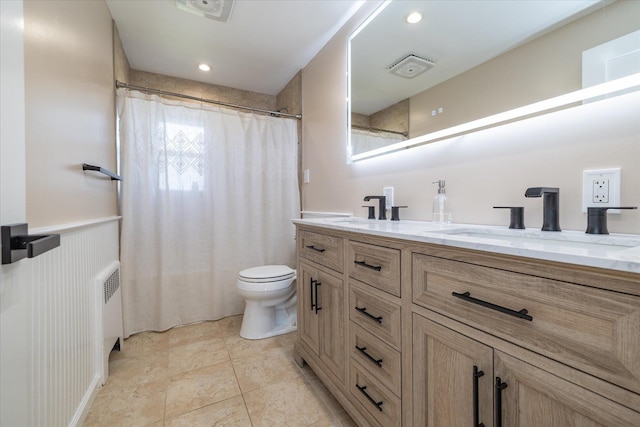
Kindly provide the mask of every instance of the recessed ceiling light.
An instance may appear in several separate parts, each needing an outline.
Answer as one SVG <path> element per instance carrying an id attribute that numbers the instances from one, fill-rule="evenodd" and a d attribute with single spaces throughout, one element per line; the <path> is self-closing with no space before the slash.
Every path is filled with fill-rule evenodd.
<path id="1" fill-rule="evenodd" d="M 422 19 L 422 14 L 419 12 L 414 12 L 410 14 L 409 14 L 406 19 L 406 22 L 412 24 L 420 22 Z"/>
<path id="2" fill-rule="evenodd" d="M 199 64 L 198 68 L 202 71 L 210 71 L 210 66 L 207 66 L 209 65 L 202 63 L 204 64 Z"/>

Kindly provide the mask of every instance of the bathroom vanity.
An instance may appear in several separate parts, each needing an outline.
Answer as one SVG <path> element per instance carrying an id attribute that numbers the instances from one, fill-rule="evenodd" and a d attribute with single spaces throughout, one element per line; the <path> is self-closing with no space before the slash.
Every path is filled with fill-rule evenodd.
<path id="1" fill-rule="evenodd" d="M 366 426 L 596 426 L 640 426 L 640 236 L 622 235 L 594 236 L 576 232 L 547 232 L 476 226 L 443 225 L 414 221 L 391 222 L 353 218 L 297 219 L 298 289 L 298 338 L 295 349 L 298 363 L 306 362 L 359 425 Z"/>

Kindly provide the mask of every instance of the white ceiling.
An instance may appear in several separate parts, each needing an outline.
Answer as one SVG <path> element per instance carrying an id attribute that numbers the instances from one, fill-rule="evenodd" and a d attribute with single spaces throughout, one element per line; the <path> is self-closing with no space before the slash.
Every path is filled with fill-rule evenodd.
<path id="1" fill-rule="evenodd" d="M 429 1 L 402 0 L 394 1 L 363 30 L 357 35 L 352 43 L 352 111 L 369 115 L 466 71 L 517 46 L 610 2 L 609 0 L 516 0 L 471 1 L 467 0 Z M 387 67 L 408 54 L 413 54 L 433 60 L 436 66 L 410 80 L 390 74 Z M 411 11 L 421 11 L 424 18 L 419 24 L 409 25 L 404 20 Z"/>
<path id="2" fill-rule="evenodd" d="M 175 0 L 106 0 L 121 37 L 130 65 L 134 69 L 268 94 L 276 95 L 300 69 L 304 68 L 309 62 L 363 3 L 359 0 L 235 0 L 230 17 L 226 23 L 195 15 L 177 8 Z M 205 73 L 196 68 L 201 62 L 211 65 L 211 71 Z"/>

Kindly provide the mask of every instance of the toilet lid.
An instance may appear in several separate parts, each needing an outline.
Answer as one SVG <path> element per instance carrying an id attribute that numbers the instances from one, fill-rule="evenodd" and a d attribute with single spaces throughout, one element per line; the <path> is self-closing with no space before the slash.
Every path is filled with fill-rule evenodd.
<path id="1" fill-rule="evenodd" d="M 295 275 L 295 270 L 285 265 L 269 265 L 265 266 L 253 267 L 240 271 L 239 276 L 242 279 L 250 281 L 276 281 L 285 280 L 291 278 Z"/>

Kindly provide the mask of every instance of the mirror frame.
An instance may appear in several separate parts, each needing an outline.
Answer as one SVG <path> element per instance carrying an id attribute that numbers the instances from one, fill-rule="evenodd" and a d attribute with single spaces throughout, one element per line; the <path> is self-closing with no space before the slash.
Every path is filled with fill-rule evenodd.
<path id="1" fill-rule="evenodd" d="M 351 41 L 374 19 L 390 4 L 392 0 L 386 0 L 347 36 L 347 145 L 346 150 L 347 164 L 417 146 L 461 135 L 515 121 L 547 113 L 577 102 L 587 101 L 591 99 L 604 96 L 631 89 L 640 89 L 640 73 L 586 88 L 485 117 L 419 136 L 397 143 L 373 150 L 357 154 L 352 154 L 351 125 L 351 86 L 352 71 L 351 66 Z"/>

